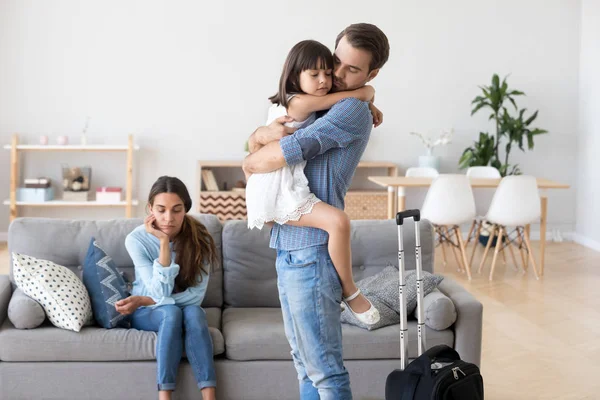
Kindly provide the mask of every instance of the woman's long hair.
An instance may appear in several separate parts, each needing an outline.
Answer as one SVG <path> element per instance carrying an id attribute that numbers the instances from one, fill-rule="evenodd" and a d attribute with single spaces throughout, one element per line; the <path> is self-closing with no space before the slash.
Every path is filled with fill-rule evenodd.
<path id="1" fill-rule="evenodd" d="M 190 215 L 185 215 L 181 229 L 173 240 L 176 257 L 175 261 L 180 267 L 180 271 L 175 280 L 176 287 L 180 292 L 190 287 L 197 286 L 199 276 L 202 281 L 202 271 L 207 275 L 206 263 L 211 271 L 214 266 L 218 265 L 219 257 L 215 242 L 205 226 Z M 192 201 L 185 184 L 179 179 L 175 177 L 161 176 L 153 185 L 149 194 L 148 203 L 152 206 L 157 195 L 163 193 L 173 193 L 179 196 L 183 202 L 186 214 L 191 209 Z"/>

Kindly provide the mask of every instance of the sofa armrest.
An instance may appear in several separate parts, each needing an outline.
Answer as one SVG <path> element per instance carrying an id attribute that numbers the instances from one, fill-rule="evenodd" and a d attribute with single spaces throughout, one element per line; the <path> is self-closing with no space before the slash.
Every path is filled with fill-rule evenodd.
<path id="1" fill-rule="evenodd" d="M 437 288 L 451 299 L 455 306 L 457 313 L 457 319 L 454 325 L 455 343 L 454 349 L 460 354 L 462 359 L 480 366 L 481 361 L 482 341 L 483 313 L 483 305 L 471 294 L 464 288 L 455 281 L 446 276 Z"/>
<path id="2" fill-rule="evenodd" d="M 8 307 L 12 294 L 12 288 L 10 280 L 8 275 L 0 275 L 0 326 L 3 324 L 7 316 L 8 311 Z"/>

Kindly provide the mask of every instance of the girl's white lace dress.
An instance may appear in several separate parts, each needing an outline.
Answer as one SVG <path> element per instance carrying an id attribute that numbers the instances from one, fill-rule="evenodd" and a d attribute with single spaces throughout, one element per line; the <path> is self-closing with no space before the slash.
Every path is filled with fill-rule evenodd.
<path id="1" fill-rule="evenodd" d="M 284 224 L 290 221 L 298 221 L 302 215 L 310 213 L 314 205 L 321 201 L 309 190 L 308 181 L 304 173 L 306 161 L 292 166 L 286 166 L 278 170 L 263 174 L 254 174 L 249 178 L 246 188 L 246 203 L 248 223 L 248 228 L 251 229 L 255 227 L 261 229 L 265 223 L 273 221 L 279 224 Z M 286 109 L 282 106 L 273 105 L 269 110 L 266 126 L 277 118 L 288 114 Z M 313 113 L 305 121 L 286 123 L 286 125 L 300 129 L 309 125 L 315 121 L 315 114 Z"/>

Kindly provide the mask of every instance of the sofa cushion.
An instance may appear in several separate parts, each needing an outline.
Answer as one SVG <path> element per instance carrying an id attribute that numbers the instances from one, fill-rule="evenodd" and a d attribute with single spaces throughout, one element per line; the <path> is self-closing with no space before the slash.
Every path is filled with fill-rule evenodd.
<path id="1" fill-rule="evenodd" d="M 14 326 L 18 329 L 30 329 L 38 327 L 44 322 L 46 315 L 43 308 L 37 301 L 26 295 L 24 293 L 21 289 L 17 288 L 13 293 L 8 306 L 8 317 Z"/>
<path id="2" fill-rule="evenodd" d="M 228 308 L 223 313 L 223 333 L 225 340 L 227 358 L 240 361 L 259 360 L 291 360 L 290 347 L 285 335 L 281 309 L 267 308 Z M 399 358 L 399 325 L 393 325 L 372 331 L 368 331 L 354 326 L 342 324 L 344 359 L 390 359 Z M 426 327 L 427 347 L 442 344 L 453 346 L 454 342 L 454 334 L 452 330 L 435 331 Z M 409 321 L 408 337 L 409 357 L 416 357 L 417 353 L 416 321 Z"/>
<path id="3" fill-rule="evenodd" d="M 357 287 L 361 289 L 362 293 L 368 298 L 379 311 L 381 318 L 375 325 L 368 325 L 363 323 L 356 318 L 346 306 L 341 315 L 342 322 L 358 326 L 365 329 L 372 330 L 391 325 L 399 324 L 400 320 L 399 281 L 399 270 L 394 266 L 388 266 L 382 271 L 375 275 L 366 278 L 356 282 Z M 405 281 L 406 287 L 404 291 L 406 298 L 407 319 L 412 314 L 417 307 L 417 278 L 415 270 L 405 271 Z M 432 274 L 423 270 L 423 295 L 426 297 L 443 280 L 443 276 Z"/>
<path id="4" fill-rule="evenodd" d="M 454 324 L 457 318 L 456 308 L 452 300 L 436 288 L 436 289 L 424 297 L 424 303 L 423 307 L 424 313 L 424 323 L 429 327 L 436 330 L 443 330 L 448 328 Z M 417 310 L 414 311 L 415 317 L 417 319 Z"/>
<path id="5" fill-rule="evenodd" d="M 135 280 L 133 264 L 124 244 L 126 236 L 134 229 L 143 223 L 143 219 L 136 218 L 128 219 L 116 219 L 104 221 L 76 220 L 49 218 L 34 218 L 26 217 L 16 219 L 10 224 L 8 234 L 8 246 L 9 254 L 12 252 L 24 254 L 51 261 L 69 268 L 80 276 L 80 271 L 78 267 L 83 265 L 88 248 L 90 239 L 94 236 L 105 250 L 113 259 L 120 272 L 124 272 L 130 282 Z M 206 295 L 202 304 L 203 307 L 221 307 L 223 303 L 223 289 L 222 270 L 220 264 L 211 274 Z M 214 240 L 219 254 L 221 254 L 221 245 L 222 225 L 215 215 L 189 213 L 195 218 L 205 225 Z M 13 272 L 11 267 L 10 274 L 13 281 Z"/>
<path id="6" fill-rule="evenodd" d="M 261 230 L 248 230 L 247 221 L 226 221 L 223 226 L 223 270 L 224 301 L 227 306 L 236 307 L 280 307 L 277 285 L 277 276 L 275 266 L 276 253 L 274 249 L 269 248 L 270 229 L 266 227 Z M 378 273 L 390 265 L 398 266 L 398 249 L 397 226 L 394 220 L 352 220 L 351 225 L 352 229 L 351 236 L 353 275 L 356 281 Z M 433 272 L 433 261 L 434 239 L 432 226 L 428 220 L 422 220 L 420 224 L 422 260 L 423 271 Z M 405 260 L 406 270 L 415 269 L 414 234 L 414 224 L 406 224 L 404 231 Z"/>
<path id="7" fill-rule="evenodd" d="M 78 333 L 57 328 L 47 323 L 35 329 L 27 330 L 18 330 L 7 319 L 0 329 L 0 361 L 28 362 L 57 361 L 132 361 L 155 360 L 155 351 L 157 336 L 155 332 L 142 331 L 122 328 L 106 329 L 95 326 L 85 327 Z M 213 351 L 215 355 L 224 353 L 224 340 L 219 328 L 221 324 L 221 310 L 217 308 L 206 308 L 207 319 L 213 344 Z"/>
<path id="8" fill-rule="evenodd" d="M 92 318 L 92 311 L 90 299 L 87 290 L 81 281 L 72 271 L 61 265 L 25 255 L 12 253 L 14 278 L 18 286 L 27 295 L 31 297 L 41 304 L 51 323 L 60 328 L 79 332 L 85 323 Z"/>
<path id="9" fill-rule="evenodd" d="M 95 238 L 91 238 L 87 254 L 84 261 L 83 272 L 83 282 L 90 296 L 94 318 L 98 325 L 108 329 L 117 327 L 130 328 L 130 316 L 124 315 L 118 312 L 115 307 L 116 302 L 129 296 L 127 285 L 123 278 L 117 270 L 113 260 L 100 246 L 98 242 Z"/>

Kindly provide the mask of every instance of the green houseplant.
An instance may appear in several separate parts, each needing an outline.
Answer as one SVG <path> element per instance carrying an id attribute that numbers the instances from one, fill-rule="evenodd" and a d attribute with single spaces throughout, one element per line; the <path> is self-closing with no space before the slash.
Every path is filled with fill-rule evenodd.
<path id="1" fill-rule="evenodd" d="M 529 128 L 538 115 L 538 110 L 525 119 L 526 108 L 519 110 L 514 97 L 526 95 L 521 91 L 509 89 L 505 77 L 501 83 L 498 74 L 493 74 L 491 85 L 487 86 L 479 86 L 482 91 L 483 95 L 477 96 L 472 102 L 473 107 L 471 116 L 483 109 L 491 109 L 489 119 L 494 121 L 496 129 L 495 135 L 480 131 L 479 140 L 474 142 L 473 145 L 464 150 L 459 161 L 459 167 L 463 169 L 473 166 L 485 166 L 490 165 L 498 169 L 503 176 L 521 173 L 518 165 L 512 165 L 508 162 L 511 151 L 515 146 L 525 152 L 524 142 L 527 141 L 527 150 L 534 150 L 534 137 L 541 134 L 547 133 L 547 131 L 539 128 Z M 510 102 L 518 113 L 517 117 L 512 117 L 504 105 L 506 101 Z M 503 159 L 500 153 L 502 141 L 505 141 Z"/>

